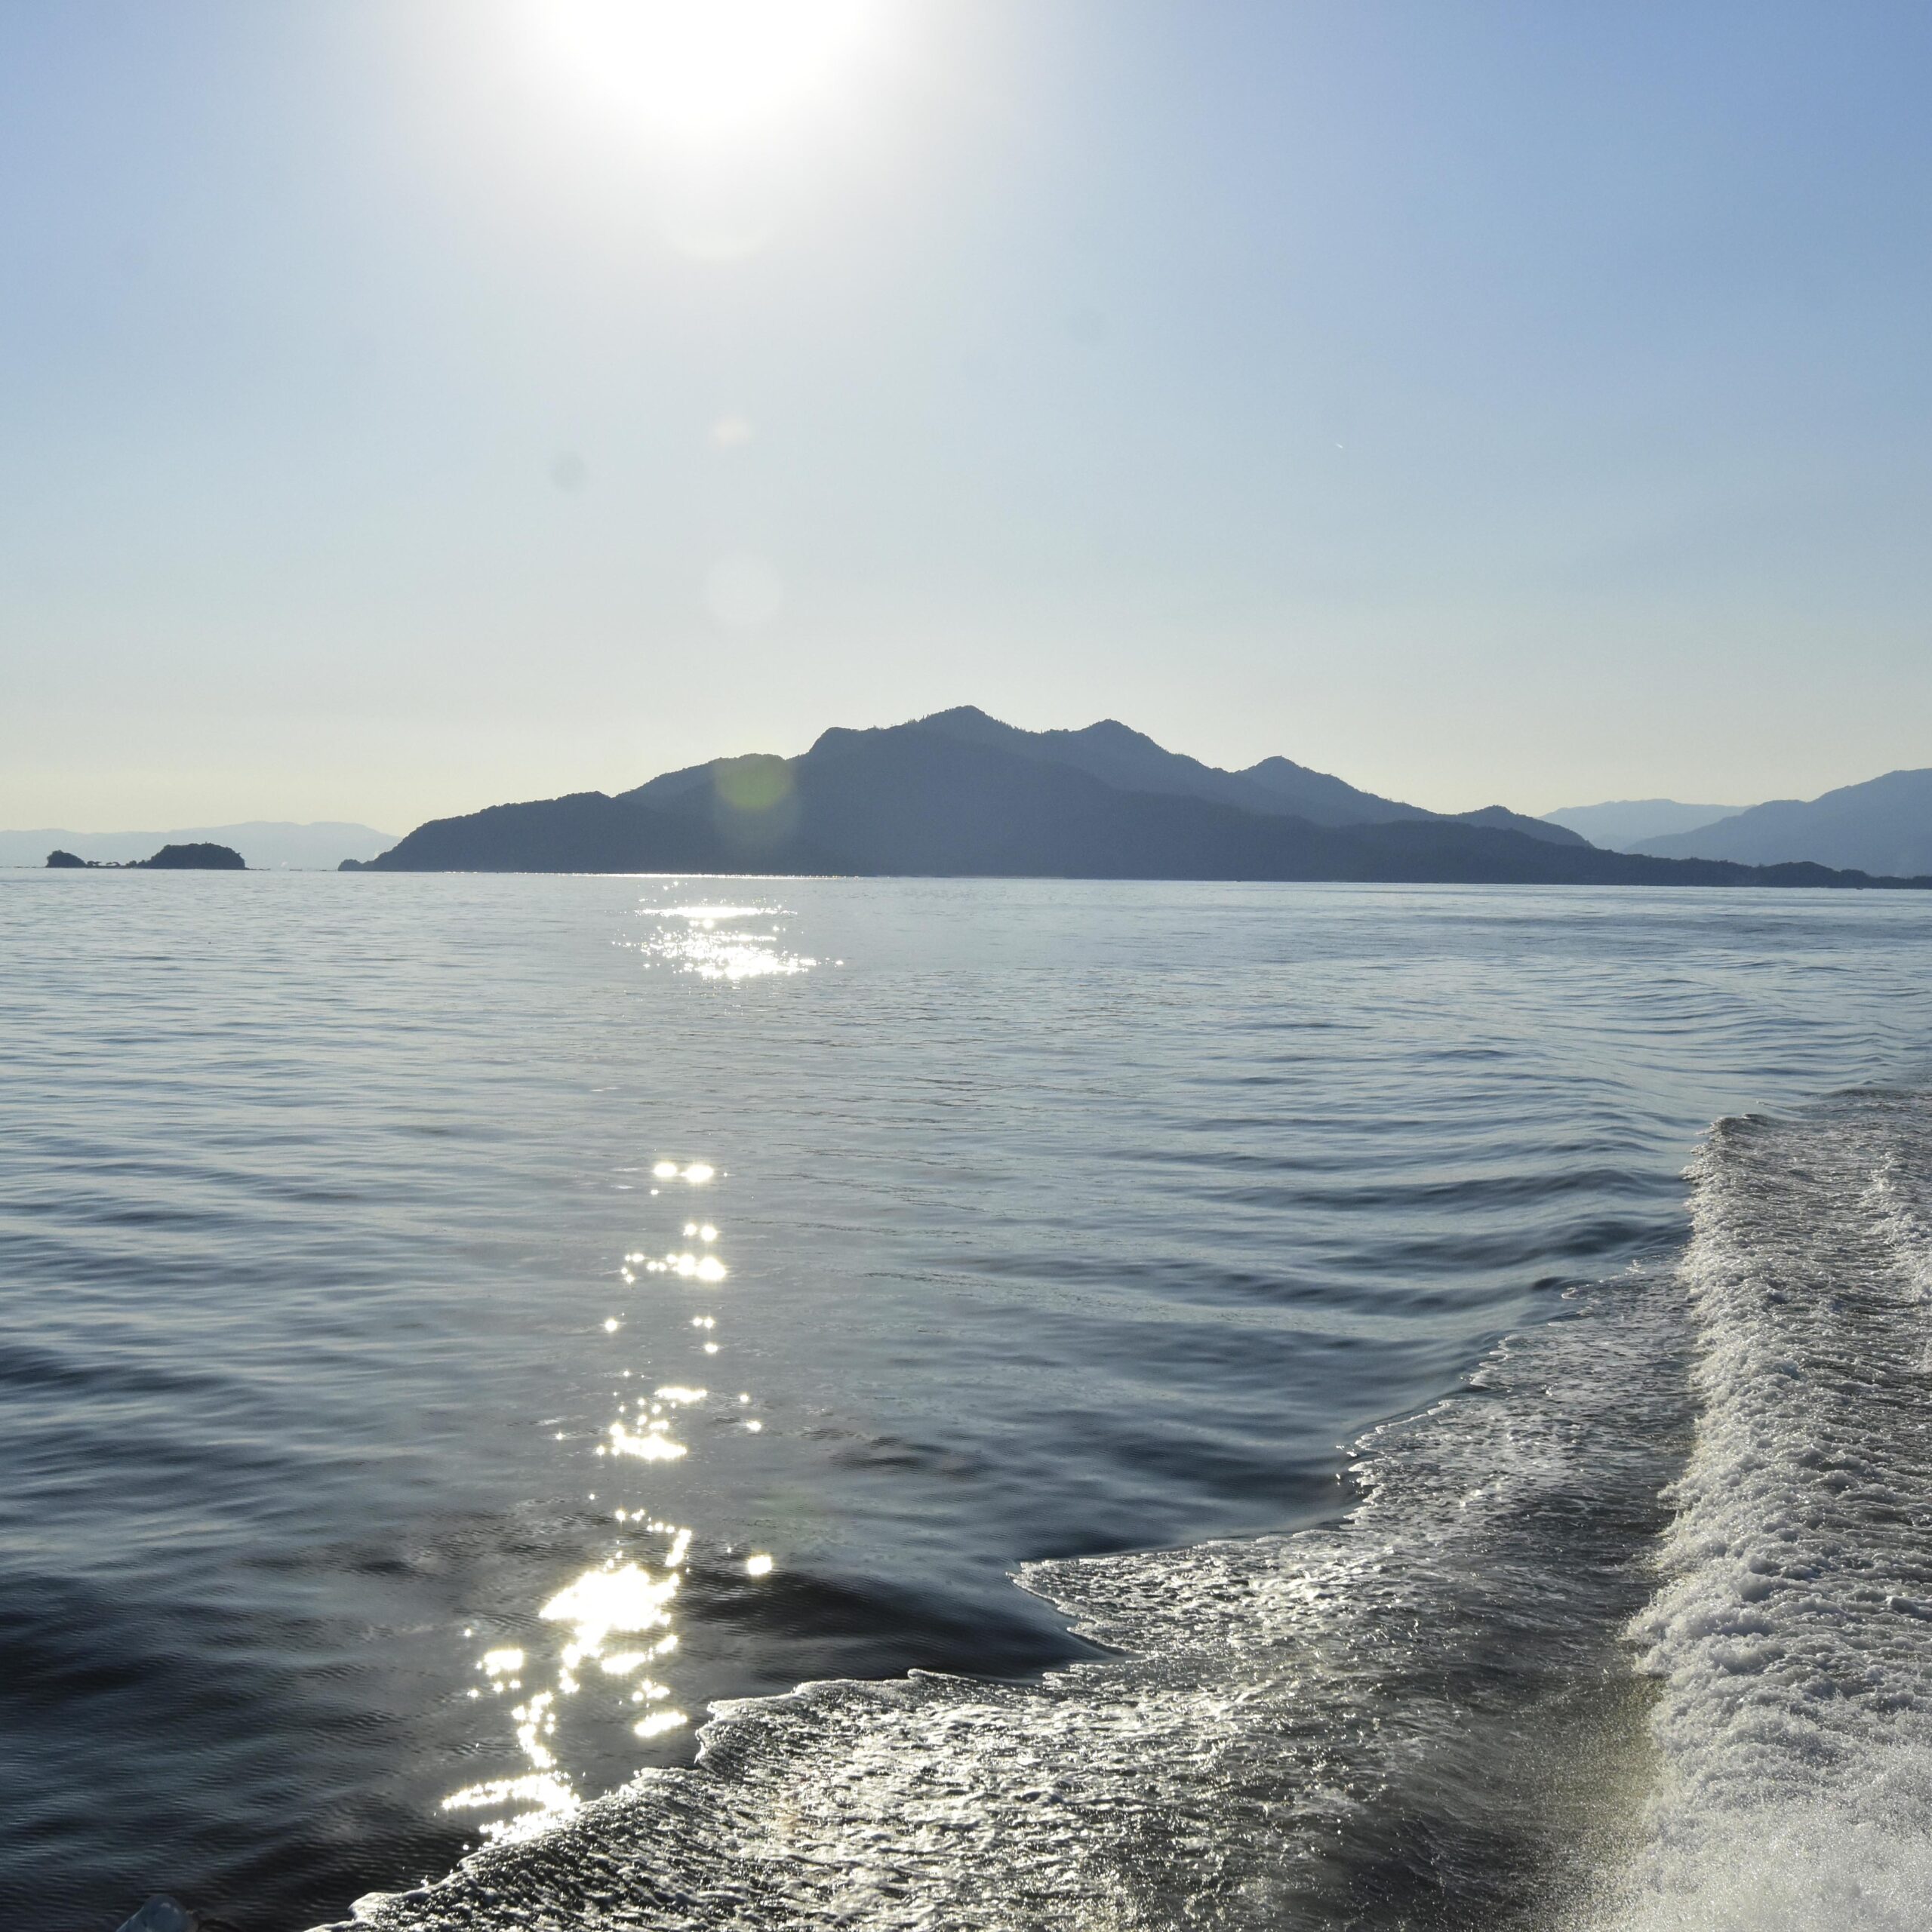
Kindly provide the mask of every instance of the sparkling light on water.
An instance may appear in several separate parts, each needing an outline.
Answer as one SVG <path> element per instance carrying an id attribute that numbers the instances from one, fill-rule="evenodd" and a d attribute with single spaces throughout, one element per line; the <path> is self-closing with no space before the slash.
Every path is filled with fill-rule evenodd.
<path id="1" fill-rule="evenodd" d="M 775 908 L 731 905 L 692 906 L 645 913 L 658 927 L 649 937 L 634 943 L 648 962 L 706 979 L 732 983 L 775 977 L 791 977 L 810 971 L 819 964 L 817 959 L 786 950 L 777 927 L 753 930 L 746 921 L 783 919 L 786 915 Z M 678 1177 L 675 1164 L 659 1170 L 659 1178 Z M 688 1180 L 708 1178 L 688 1171 L 682 1177 Z"/>
<path id="2" fill-rule="evenodd" d="M 555 1654 L 534 1660 L 526 1647 L 500 1644 L 482 1653 L 478 1667 L 493 1690 L 521 1692 L 526 1674 L 547 1673 L 548 1682 L 509 1710 L 517 1752 L 529 1768 L 522 1776 L 481 1780 L 453 1792 L 444 1801 L 446 1810 L 487 1814 L 478 1826 L 485 1840 L 500 1844 L 525 1840 L 574 1815 L 585 1798 L 567 1762 L 558 1717 L 569 1700 L 584 1693 L 587 1671 L 641 1712 L 628 1727 L 642 1742 L 668 1738 L 689 1726 L 689 1714 L 672 1704 L 672 1685 L 646 1669 L 659 1668 L 678 1647 L 672 1617 L 694 1543 L 691 1527 L 667 1522 L 642 1497 L 612 1509 L 610 1518 L 625 1534 L 606 1560 L 567 1580 L 542 1602 L 537 1616 L 564 1634 Z M 691 1446 L 670 1434 L 670 1413 L 700 1414 L 714 1401 L 709 1388 L 691 1380 L 658 1381 L 607 1423 L 593 1452 L 598 1457 L 663 1469 L 686 1459 Z M 635 1247 L 622 1254 L 615 1272 L 629 1287 L 638 1285 L 638 1270 L 663 1277 L 667 1294 L 723 1283 L 729 1272 L 714 1251 L 721 1234 L 715 1221 L 681 1223 L 682 1236 L 700 1248 L 667 1251 L 660 1260 Z M 651 1167 L 654 1179 L 702 1186 L 718 1177 L 712 1163 L 662 1158 Z M 709 1357 L 719 1352 L 715 1315 L 691 1317 L 688 1346 Z M 774 1558 L 761 1552 L 743 1561 L 743 1574 L 755 1580 L 773 1574 Z M 600 1324 L 606 1337 L 619 1337 L 626 1324 L 614 1315 Z M 658 1542 L 653 1561 L 632 1552 L 638 1541 Z M 619 1382 L 632 1382 L 652 1365 L 620 1368 Z M 743 1428 L 757 1433 L 762 1423 L 740 1418 Z M 732 1407 L 741 1411 L 750 1394 L 741 1392 Z"/>

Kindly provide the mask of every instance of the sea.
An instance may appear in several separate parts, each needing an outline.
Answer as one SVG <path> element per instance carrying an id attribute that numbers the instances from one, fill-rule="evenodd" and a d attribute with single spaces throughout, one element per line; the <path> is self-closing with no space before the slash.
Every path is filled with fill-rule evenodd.
<path id="1" fill-rule="evenodd" d="M 0 1925 L 109 1932 L 158 1892 L 246 1932 L 850 1928 L 1549 1928 L 1549 1932 L 1932 1926 L 1932 894 L 956 880 L 0 873 Z"/>

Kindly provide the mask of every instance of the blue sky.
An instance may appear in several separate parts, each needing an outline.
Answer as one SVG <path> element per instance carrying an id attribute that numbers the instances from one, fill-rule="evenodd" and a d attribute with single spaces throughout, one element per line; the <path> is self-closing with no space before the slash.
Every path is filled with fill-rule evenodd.
<path id="1" fill-rule="evenodd" d="M 700 145 L 669 136 L 532 34 L 530 0 L 15 0 L 0 17 L 0 823 L 100 828 L 260 817 L 356 817 L 392 829 L 500 799 L 627 784 L 721 751 L 801 749 L 826 724 L 884 723 L 963 701 L 1032 727 L 1115 715 L 1219 764 L 1281 753 L 1423 804 L 1531 808 L 1650 793 L 1724 801 L 1801 793 L 1932 759 L 1932 543 L 1926 540 L 1932 404 L 1932 12 L 1894 5 L 1295 4 L 1275 0 L 888 0 L 811 97 Z M 623 63 L 608 0 L 574 0 Z"/>

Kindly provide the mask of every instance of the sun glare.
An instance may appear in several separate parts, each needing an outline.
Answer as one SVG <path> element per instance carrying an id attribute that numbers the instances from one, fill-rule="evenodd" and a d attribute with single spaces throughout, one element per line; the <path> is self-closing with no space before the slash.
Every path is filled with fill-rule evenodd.
<path id="1" fill-rule="evenodd" d="M 548 0 L 532 14 L 554 52 L 588 89 L 634 118 L 641 130 L 698 143 L 728 140 L 779 122 L 826 93 L 850 67 L 862 49 L 881 0 Z"/>

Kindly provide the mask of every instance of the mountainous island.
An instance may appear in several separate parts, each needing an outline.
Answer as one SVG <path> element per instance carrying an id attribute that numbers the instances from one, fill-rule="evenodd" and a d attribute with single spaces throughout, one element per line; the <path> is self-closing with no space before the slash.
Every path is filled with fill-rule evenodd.
<path id="1" fill-rule="evenodd" d="M 1112 720 L 1075 731 L 1025 731 L 965 706 L 891 728 L 828 730 L 801 756 L 748 754 L 669 772 L 617 796 L 592 791 L 426 823 L 377 858 L 342 869 L 374 871 L 677 872 L 1291 881 L 1790 886 L 1932 885 L 1932 878 L 1882 879 L 1810 864 L 1754 866 L 1599 851 L 1574 832 L 1500 807 L 1449 816 L 1374 795 L 1278 757 L 1237 772 L 1208 766 Z"/>
<path id="2" fill-rule="evenodd" d="M 56 849 L 49 854 L 45 864 L 49 869 L 71 869 L 246 870 L 243 857 L 230 848 L 212 842 L 165 844 L 148 859 L 122 862 L 85 860 L 67 851 Z"/>

